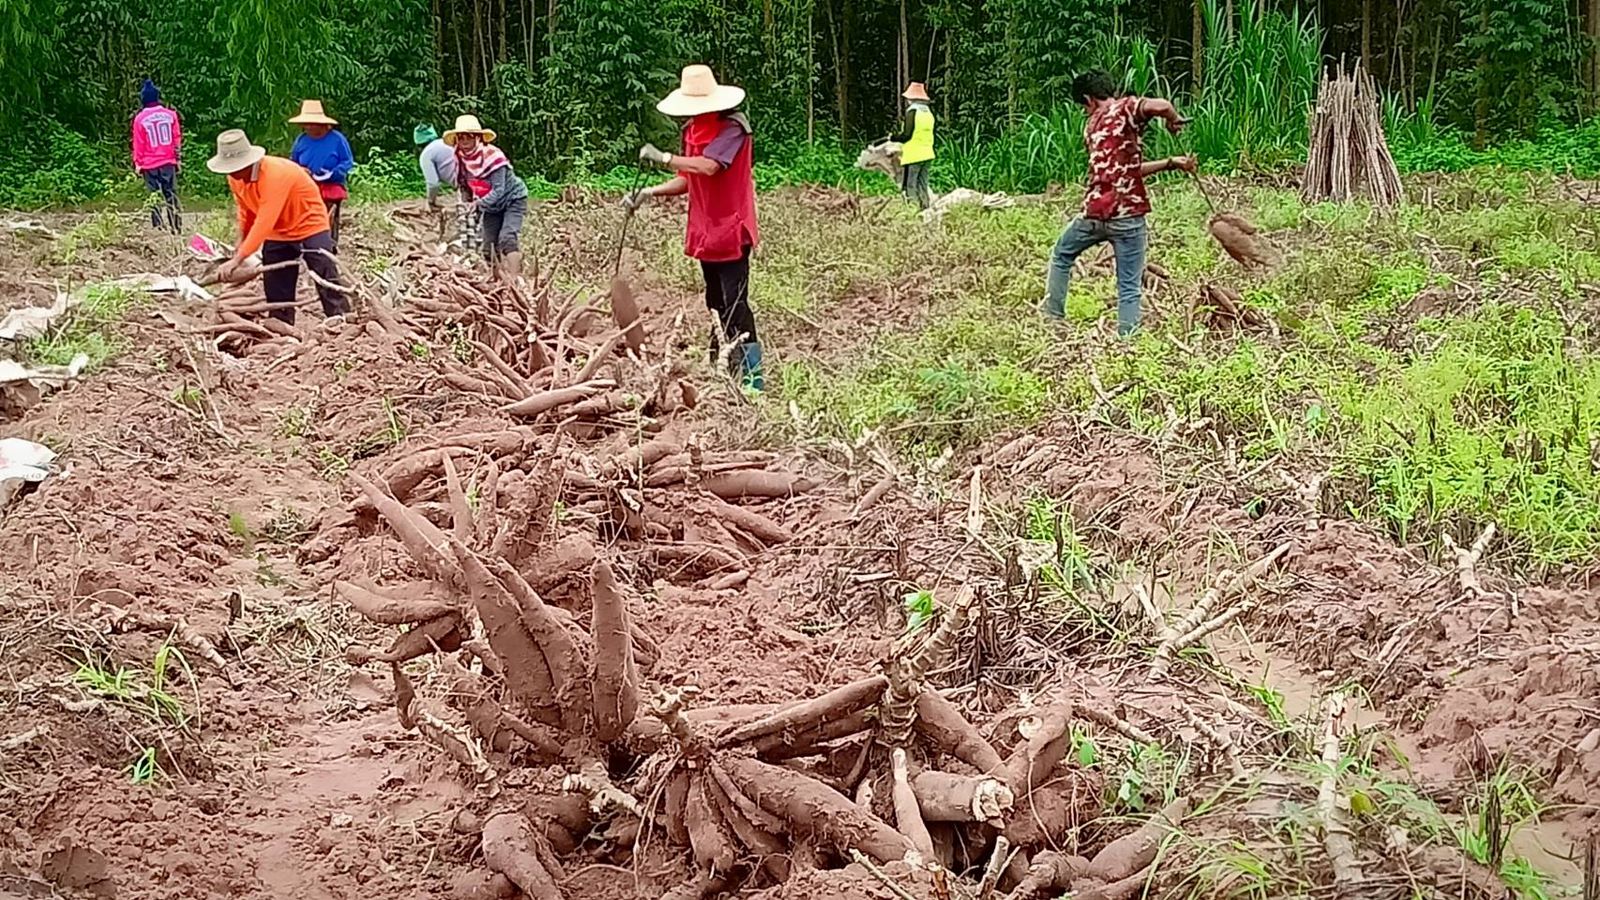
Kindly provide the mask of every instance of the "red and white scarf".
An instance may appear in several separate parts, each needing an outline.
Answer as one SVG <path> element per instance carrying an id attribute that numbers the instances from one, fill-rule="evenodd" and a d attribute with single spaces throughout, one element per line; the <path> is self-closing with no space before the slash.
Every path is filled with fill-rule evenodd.
<path id="1" fill-rule="evenodd" d="M 489 193 L 490 187 L 488 176 L 501 167 L 510 167 L 510 162 L 505 153 L 498 147 L 480 140 L 472 151 L 463 150 L 458 146 L 455 152 L 458 163 L 459 177 L 475 197 L 483 197 Z"/>

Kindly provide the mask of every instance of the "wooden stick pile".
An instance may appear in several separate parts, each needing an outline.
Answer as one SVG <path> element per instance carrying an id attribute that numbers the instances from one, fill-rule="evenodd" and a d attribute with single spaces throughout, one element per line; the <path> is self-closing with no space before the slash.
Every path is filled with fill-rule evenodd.
<path id="1" fill-rule="evenodd" d="M 1348 74 L 1342 58 L 1336 70 L 1323 72 L 1316 105 L 1310 120 L 1308 156 L 1301 192 L 1305 200 L 1345 202 L 1363 196 L 1382 209 L 1396 207 L 1404 198 L 1403 186 L 1385 138 L 1380 99 L 1371 76 L 1359 60 Z"/>

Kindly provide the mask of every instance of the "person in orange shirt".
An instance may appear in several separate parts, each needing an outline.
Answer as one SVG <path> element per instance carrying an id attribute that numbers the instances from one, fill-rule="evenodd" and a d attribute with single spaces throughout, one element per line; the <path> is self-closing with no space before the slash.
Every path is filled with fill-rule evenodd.
<path id="1" fill-rule="evenodd" d="M 268 156 L 262 147 L 251 144 L 243 130 L 231 129 L 217 136 L 217 153 L 206 164 L 211 171 L 228 176 L 228 185 L 235 199 L 241 238 L 234 256 L 218 269 L 218 278 L 230 280 L 241 271 L 247 258 L 260 249 L 262 266 L 299 260 L 319 278 L 316 288 L 325 316 L 343 316 L 350 310 L 334 251 L 329 215 L 316 182 L 306 170 L 289 159 Z M 271 310 L 271 316 L 293 324 L 300 266 L 287 266 L 262 273 L 266 302 L 285 305 Z"/>

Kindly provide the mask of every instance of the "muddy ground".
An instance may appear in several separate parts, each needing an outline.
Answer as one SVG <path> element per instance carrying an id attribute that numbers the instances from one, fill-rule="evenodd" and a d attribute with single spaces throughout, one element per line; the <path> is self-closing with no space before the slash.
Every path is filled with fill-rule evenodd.
<path id="1" fill-rule="evenodd" d="M 478 833 L 509 798 L 557 793 L 563 769 L 484 743 L 494 784 L 400 721 L 391 668 L 347 653 L 354 646 L 383 649 L 399 631 L 364 619 L 334 595 L 336 579 L 395 585 L 420 577 L 415 562 L 363 503 L 350 474 L 376 479 L 447 436 L 526 427 L 524 472 L 559 455 L 566 475 L 519 566 L 550 603 L 587 610 L 589 583 L 557 572 L 586 553 L 608 560 L 659 657 L 641 684 L 641 719 L 661 689 L 695 686 L 694 707 L 790 703 L 873 674 L 899 655 L 909 594 L 929 593 L 936 624 L 967 587 L 979 596 L 945 663 L 927 675 L 999 749 L 1028 743 L 1018 724 L 1059 703 L 1073 704 L 1072 753 L 1057 771 L 1092 797 L 1030 849 L 1089 855 L 1178 796 L 1193 807 L 1140 887 L 1163 896 L 1278 896 L 1331 890 L 1338 879 L 1317 794 L 1327 782 L 1362 878 L 1348 896 L 1495 896 L 1506 889 L 1472 841 L 1491 830 L 1508 836 L 1503 856 L 1546 874 L 1545 896 L 1577 895 L 1583 842 L 1600 820 L 1600 589 L 1580 583 L 1516 584 L 1486 568 L 1439 568 L 1289 487 L 1263 505 L 1220 460 L 1069 417 L 1000 436 L 930 472 L 877 443 L 775 442 L 774 415 L 718 377 L 701 357 L 707 322 L 697 297 L 638 273 L 649 345 L 637 356 L 602 360 L 626 387 L 673 385 L 672 402 L 577 423 L 507 415 L 500 399 L 449 380 L 481 362 L 447 324 L 402 340 L 361 315 L 329 324 L 307 306 L 293 347 L 228 344 L 179 332 L 171 299 L 141 301 L 115 329 L 126 351 L 2 428 L 60 451 L 60 471 L 12 505 L 0 526 L 0 897 L 101 895 L 127 898 L 464 896 L 463 878 L 488 878 Z M 815 487 L 782 498 L 735 501 L 781 527 L 783 540 L 729 542 L 694 489 L 642 494 L 653 509 L 636 535 L 584 487 L 613 459 L 655 438 L 806 479 Z M 699 853 L 609 810 L 562 851 L 566 900 L 658 896 L 693 879 Z M 45 302 L 55 281 L 71 286 L 141 272 L 199 271 L 173 243 L 133 230 L 68 255 L 59 242 L 80 220 L 49 217 L 58 237 L 0 235 L 0 270 L 23 287 L 7 306 Z M 369 206 L 355 216 L 344 253 L 367 294 L 404 312 L 429 289 L 428 240 L 414 218 Z M 577 196 L 550 208 L 542 256 L 555 299 L 603 295 L 614 215 Z M 891 887 L 817 836 L 779 835 L 818 866 L 775 886 L 772 873 L 743 859 L 705 896 L 891 897 Z M 851 352 L 837 327 L 823 343 L 805 321 L 773 316 L 768 352 L 825 359 Z M 406 664 L 419 696 L 451 722 L 464 722 L 444 653 Z M 973 853 L 950 884 L 896 862 L 883 876 L 914 896 L 970 896 L 984 861 Z M 1194 624 L 1245 607 L 1161 667 L 1163 633 L 1200 602 L 1216 604 Z M 609 775 L 649 805 L 639 767 L 654 756 L 610 750 Z M 926 294 L 885 297 L 876 327 L 913 327 Z M 443 528 L 454 525 L 442 481 L 417 501 Z M 1023 502 L 1042 494 L 1057 500 L 1042 534 Z M 192 631 L 216 645 L 222 668 L 185 638 Z M 1272 563 L 1233 590 L 1236 575 L 1265 558 Z M 1502 828 L 1482 827 L 1486 806 L 1501 807 Z M 819 202 L 814 194 L 773 196 L 771 204 Z M 818 774 L 843 742 L 806 764 Z M 1331 717 L 1326 699 L 1337 692 L 1349 708 Z M 481 458 L 462 474 L 482 486 Z"/>

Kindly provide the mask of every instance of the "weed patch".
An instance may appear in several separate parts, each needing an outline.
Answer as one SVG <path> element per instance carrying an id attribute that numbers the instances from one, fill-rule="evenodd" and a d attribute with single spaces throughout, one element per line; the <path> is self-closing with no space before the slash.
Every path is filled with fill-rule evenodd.
<path id="1" fill-rule="evenodd" d="M 80 355 L 87 357 L 87 371 L 99 368 L 127 349 L 129 345 L 128 340 L 118 334 L 118 327 L 129 312 L 139 307 L 144 301 L 144 295 L 114 284 L 95 284 L 82 289 L 81 302 L 75 307 L 47 333 L 27 340 L 22 349 L 22 356 L 31 362 L 55 365 L 68 365 Z"/>

